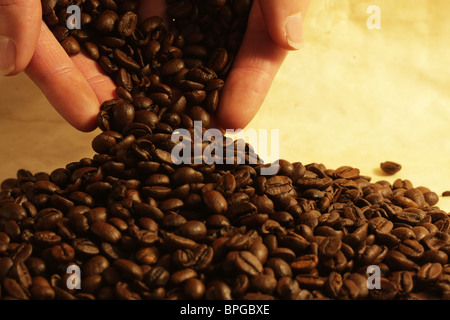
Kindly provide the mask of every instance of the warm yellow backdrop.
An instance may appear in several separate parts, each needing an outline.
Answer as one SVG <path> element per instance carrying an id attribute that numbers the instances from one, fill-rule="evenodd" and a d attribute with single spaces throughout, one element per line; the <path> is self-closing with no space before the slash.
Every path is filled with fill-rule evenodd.
<path id="1" fill-rule="evenodd" d="M 362 174 L 372 176 L 374 181 L 381 179 L 392 181 L 398 178 L 411 180 L 415 186 L 426 186 L 439 194 L 450 189 L 450 40 L 450 2 L 446 0 L 381 0 L 377 1 L 339 0 L 312 0 L 304 27 L 306 42 L 303 49 L 290 55 L 280 71 L 264 105 L 249 128 L 280 129 L 280 142 L 279 157 L 304 163 L 319 162 L 330 168 L 348 165 L 360 168 Z M 97 131 L 87 134 L 76 131 L 62 120 L 35 86 L 23 74 L 12 78 L 0 78 L 0 180 L 14 176 L 17 170 L 23 168 L 36 172 L 52 170 L 93 154 L 90 144 Z M 379 169 L 379 163 L 387 160 L 398 161 L 404 168 L 394 176 L 384 176 Z M 366 22 L 370 15 L 366 10 L 371 4 L 380 8 L 381 29 L 368 29 Z M 450 212 L 450 198 L 442 198 L 438 206 Z"/>

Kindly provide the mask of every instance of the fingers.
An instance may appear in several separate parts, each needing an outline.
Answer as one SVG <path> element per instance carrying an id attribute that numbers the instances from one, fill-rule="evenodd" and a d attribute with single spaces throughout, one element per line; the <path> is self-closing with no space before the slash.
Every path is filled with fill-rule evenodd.
<path id="1" fill-rule="evenodd" d="M 217 124 L 224 129 L 233 129 L 244 128 L 253 118 L 261 106 L 269 90 L 274 78 L 286 56 L 288 51 L 277 45 L 271 38 L 266 29 L 263 16 L 256 1 L 250 14 L 247 30 L 236 58 L 222 90 L 220 104 L 217 113 Z"/>
<path id="2" fill-rule="evenodd" d="M 71 59 L 60 45 L 46 25 L 41 21 L 41 30 L 39 40 L 36 45 L 36 50 L 26 70 L 27 75 L 33 80 L 45 95 L 54 108 L 72 125 L 77 129 L 83 131 L 92 131 L 97 127 L 96 118 L 100 105 L 101 101 L 112 98 L 115 87 L 112 81 L 102 74 L 94 62 L 87 58 L 82 56 Z M 95 94 L 98 92 L 99 97 Z"/>
<path id="3" fill-rule="evenodd" d="M 295 50 L 301 47 L 303 42 L 303 31 L 302 27 L 303 17 L 306 13 L 310 0 L 260 0 L 255 2 L 249 17 L 247 30 L 240 48 L 221 94 L 221 99 L 217 114 L 217 124 L 224 129 L 233 129 L 244 128 L 254 117 L 263 103 L 269 91 L 273 81 L 280 67 L 290 50 Z"/>
<path id="4" fill-rule="evenodd" d="M 259 0 L 262 14 L 269 33 L 274 42 L 281 47 L 287 50 L 295 50 L 301 48 L 303 41 L 303 17 L 305 16 L 310 0 Z"/>
<path id="5" fill-rule="evenodd" d="M 41 4 L 40 0 L 0 0 L 0 75 L 14 75 L 24 70 L 29 62 L 33 54 L 35 46 L 39 36 L 40 26 L 42 17 Z"/>

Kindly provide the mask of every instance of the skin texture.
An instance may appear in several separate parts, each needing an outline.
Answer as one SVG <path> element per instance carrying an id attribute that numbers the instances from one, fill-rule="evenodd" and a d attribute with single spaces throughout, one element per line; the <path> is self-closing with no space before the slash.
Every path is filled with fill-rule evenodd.
<path id="1" fill-rule="evenodd" d="M 115 86 L 112 80 L 104 74 L 98 65 L 83 53 L 69 58 L 42 20 L 41 4 L 39 0 L 0 0 L 0 55 L 2 62 L 0 66 L 0 74 L 12 76 L 23 71 L 36 83 L 56 110 L 76 129 L 87 132 L 96 129 L 96 117 L 102 102 L 115 97 Z M 218 128 L 229 129 L 244 128 L 251 120 L 262 105 L 279 68 L 290 51 L 299 49 L 303 41 L 302 21 L 310 0 L 254 0 L 245 37 L 223 89 L 215 123 Z M 155 0 L 140 2 L 139 14 L 143 18 L 155 15 L 164 16 L 165 8 L 165 0 Z"/>

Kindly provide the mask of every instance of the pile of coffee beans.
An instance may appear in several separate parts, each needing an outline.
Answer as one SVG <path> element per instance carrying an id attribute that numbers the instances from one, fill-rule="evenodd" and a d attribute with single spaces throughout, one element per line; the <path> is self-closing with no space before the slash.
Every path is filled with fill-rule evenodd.
<path id="1" fill-rule="evenodd" d="M 438 195 L 425 187 L 416 187 L 408 180 L 373 182 L 356 168 L 348 166 L 330 169 L 319 163 L 306 164 L 278 159 L 276 174 L 263 176 L 262 169 L 266 167 L 249 145 L 221 162 L 194 161 L 190 164 L 175 164 L 170 154 L 176 144 L 170 137 L 177 129 L 186 129 L 191 135 L 198 134 L 193 123 L 201 120 L 203 130 L 210 127 L 223 85 L 245 30 L 252 0 L 167 0 L 168 27 L 162 17 L 138 18 L 136 0 L 42 0 L 43 18 L 69 55 L 85 50 L 117 84 L 117 98 L 103 103 L 97 119 L 101 132 L 91 143 L 96 155 L 66 165 L 49 173 L 32 173 L 24 169 L 17 172 L 17 177 L 2 181 L 0 195 L 0 299 L 149 299 L 229 300 L 234 299 L 314 300 L 319 299 L 450 299 L 450 220 L 448 214 L 437 207 Z M 68 5 L 78 5 L 82 10 L 82 28 L 72 30 L 66 27 Z M 239 143 L 225 138 L 214 143 L 225 149 Z"/>

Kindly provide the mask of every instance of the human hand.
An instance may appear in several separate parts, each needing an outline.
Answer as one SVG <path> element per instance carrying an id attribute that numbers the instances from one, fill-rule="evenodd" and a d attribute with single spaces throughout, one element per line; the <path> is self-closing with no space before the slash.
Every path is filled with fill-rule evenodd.
<path id="1" fill-rule="evenodd" d="M 226 129 L 233 129 L 244 128 L 253 118 L 263 103 L 272 84 L 273 80 L 286 57 L 290 51 L 299 49 L 303 42 L 302 20 L 306 13 L 310 0 L 255 0 L 250 14 L 246 33 L 221 93 L 221 99 L 217 113 L 217 125 Z"/>
<path id="2" fill-rule="evenodd" d="M 41 0 L 18 0 L 10 1 L 0 0 L 0 71 L 0 75 L 15 75 L 23 70 L 34 81 L 57 111 L 74 127 L 82 131 L 93 131 L 97 125 L 96 118 L 101 102 L 114 98 L 115 83 L 101 69 L 95 61 L 83 53 L 69 57 L 51 32 L 42 20 Z M 309 0 L 285 1 L 280 5 L 280 1 L 268 0 L 255 0 L 246 35 L 223 91 L 217 117 L 217 124 L 224 128 L 237 128 L 244 127 L 256 113 L 261 105 L 280 66 L 289 51 L 297 49 L 298 44 L 302 42 L 301 23 L 301 15 L 305 13 Z M 164 16 L 165 0 L 141 1 L 139 9 L 142 18 L 154 15 Z M 291 16 L 293 12 L 300 12 L 290 28 L 291 42 L 287 39 L 284 24 L 286 17 Z"/>

